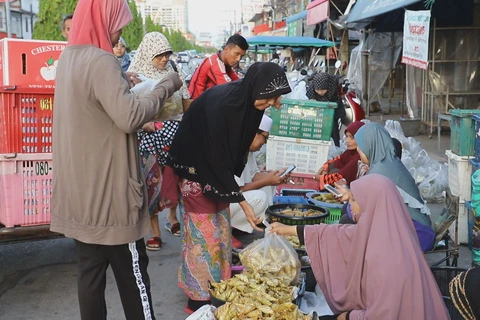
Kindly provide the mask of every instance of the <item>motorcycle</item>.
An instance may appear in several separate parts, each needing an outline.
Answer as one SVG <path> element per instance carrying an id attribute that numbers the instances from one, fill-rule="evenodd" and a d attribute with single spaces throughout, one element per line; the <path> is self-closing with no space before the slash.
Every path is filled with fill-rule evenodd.
<path id="1" fill-rule="evenodd" d="M 358 121 L 365 119 L 365 112 L 361 101 L 354 90 L 350 88 L 350 82 L 345 77 L 341 82 L 340 79 L 345 76 L 339 76 L 339 90 L 339 94 L 342 100 L 345 110 L 346 115 L 342 120 L 342 124 L 346 126 L 353 122 Z M 346 64 L 341 64 L 343 63 L 339 60 L 335 62 L 336 73 L 338 73 L 346 68 Z"/>
<path id="2" fill-rule="evenodd" d="M 344 79 L 340 84 L 339 93 L 343 103 L 345 110 L 346 115 L 341 122 L 346 126 L 353 122 L 358 121 L 365 119 L 365 112 L 360 99 L 358 97 L 355 91 L 349 88 L 350 84 L 348 79 Z"/>

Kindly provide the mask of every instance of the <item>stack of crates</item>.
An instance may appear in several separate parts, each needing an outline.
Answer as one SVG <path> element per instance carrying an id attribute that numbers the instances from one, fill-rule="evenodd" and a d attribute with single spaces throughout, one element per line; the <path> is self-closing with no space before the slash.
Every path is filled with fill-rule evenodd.
<path id="1" fill-rule="evenodd" d="M 313 176 L 327 160 L 332 130 L 334 123 L 334 113 L 337 103 L 320 102 L 312 100 L 302 100 L 282 99 L 282 107 L 278 110 L 272 108 L 271 115 L 273 122 L 269 140 L 267 144 L 266 163 L 267 170 L 276 170 L 287 167 L 293 164 L 297 167 L 291 175 L 292 184 L 281 185 L 277 187 L 277 194 L 284 188 L 305 189 L 313 189 L 318 190 L 318 183 L 313 180 Z"/>
<path id="2" fill-rule="evenodd" d="M 459 197 L 458 222 L 458 237 L 459 243 L 464 244 L 468 243 L 468 210 L 465 205 L 465 201 L 470 201 L 472 193 L 471 180 L 472 170 L 475 166 L 474 162 L 476 133 L 476 125 L 473 118 L 476 114 L 480 114 L 480 110 L 473 109 L 459 110 L 451 110 L 452 119 L 451 124 L 451 140 L 450 144 L 451 150 L 447 150 L 446 154 L 448 158 L 448 173 L 449 185 L 452 195 Z M 454 223 L 450 229 L 453 238 L 454 235 L 455 225 Z"/>
<path id="3" fill-rule="evenodd" d="M 57 63 L 61 53 L 66 46 L 65 42 L 24 40 L 20 39 L 5 39 L 0 40 L 0 177 L 0 224 L 7 228 L 11 227 L 49 224 L 51 216 L 52 176 L 52 142 L 53 104 Z"/>

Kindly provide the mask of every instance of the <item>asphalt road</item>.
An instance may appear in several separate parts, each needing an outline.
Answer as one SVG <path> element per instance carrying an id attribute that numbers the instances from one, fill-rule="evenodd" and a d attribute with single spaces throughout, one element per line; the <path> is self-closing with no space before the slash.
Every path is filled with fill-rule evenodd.
<path id="1" fill-rule="evenodd" d="M 0 245 L 0 320 L 29 320 L 33 318 L 39 320 L 71 320 L 80 319 L 78 307 L 76 285 L 76 259 L 75 248 L 73 240 L 65 238 L 58 239 Z M 162 230 L 163 248 L 157 252 L 149 252 L 150 262 L 148 269 L 152 285 L 151 289 L 156 319 L 174 320 L 185 319 L 187 315 L 183 311 L 187 298 L 177 286 L 177 273 L 180 260 L 180 239 Z M 125 319 L 122 307 L 112 272 L 108 271 L 106 297 L 108 309 L 109 319 Z M 167 220 L 161 217 L 161 228 Z"/>

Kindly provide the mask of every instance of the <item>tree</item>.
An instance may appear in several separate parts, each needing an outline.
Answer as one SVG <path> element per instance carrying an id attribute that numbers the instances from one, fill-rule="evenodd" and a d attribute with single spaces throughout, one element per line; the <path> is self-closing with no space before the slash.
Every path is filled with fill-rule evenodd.
<path id="1" fill-rule="evenodd" d="M 33 39 L 52 40 L 65 40 L 61 33 L 61 29 L 62 21 L 64 16 L 73 13 L 78 0 L 40 0 L 38 19 L 34 26 L 33 35 Z"/>
<path id="2" fill-rule="evenodd" d="M 127 0 L 131 11 L 133 16 L 133 20 L 125 27 L 123 29 L 122 37 L 125 39 L 127 46 L 130 50 L 136 50 L 140 43 L 142 39 L 143 35 L 143 22 L 141 17 L 137 9 L 136 5 L 135 0 Z"/>
<path id="3" fill-rule="evenodd" d="M 161 25 L 154 23 L 150 16 L 148 15 L 146 18 L 145 24 L 145 28 L 147 33 L 152 32 L 157 32 L 164 33 L 164 31 Z"/>

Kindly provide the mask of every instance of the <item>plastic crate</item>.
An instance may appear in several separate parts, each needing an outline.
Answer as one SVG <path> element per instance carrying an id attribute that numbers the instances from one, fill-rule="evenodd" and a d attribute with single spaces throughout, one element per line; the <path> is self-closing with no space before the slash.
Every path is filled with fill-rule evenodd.
<path id="1" fill-rule="evenodd" d="M 448 179 L 449 185 L 452 195 L 459 197 L 461 202 L 467 201 L 471 200 L 471 171 L 472 173 L 471 165 L 469 161 L 472 157 L 459 156 L 455 154 L 450 150 L 446 150 L 445 154 L 447 155 L 448 159 Z"/>
<path id="2" fill-rule="evenodd" d="M 304 100 L 282 99 L 282 104 L 279 110 L 271 108 L 271 116 L 273 122 L 270 134 L 275 135 L 296 138 L 324 140 L 330 140 L 334 119 L 334 111 L 337 106 L 337 103 L 325 102 L 320 102 L 313 100 Z"/>
<path id="3" fill-rule="evenodd" d="M 451 126 L 451 138 L 450 142 L 451 150 L 456 154 L 462 156 L 474 156 L 475 134 L 475 122 L 472 118 L 473 114 L 480 113 L 480 110 L 451 110 L 452 117 Z"/>
<path id="4" fill-rule="evenodd" d="M 280 193 L 282 197 L 283 196 L 300 196 L 304 198 L 307 198 L 307 194 L 311 192 L 315 192 L 315 190 L 309 189 L 282 189 Z"/>
<path id="5" fill-rule="evenodd" d="M 299 196 L 275 196 L 273 199 L 273 204 L 309 204 L 308 200 L 303 197 Z"/>
<path id="6" fill-rule="evenodd" d="M 13 153 L 52 153 L 53 102 L 54 94 L 34 94 L 10 92 L 0 92 L 0 154 Z"/>
<path id="7" fill-rule="evenodd" d="M 0 223 L 8 227 L 49 224 L 51 219 L 52 174 L 52 154 L 18 154 L 10 159 L 8 155 L 0 155 Z"/>
<path id="8" fill-rule="evenodd" d="M 290 138 L 274 136 L 270 136 L 267 144 L 266 161 L 266 170 L 277 170 L 281 168 L 285 168 L 293 164 L 296 165 L 295 173 L 306 174 L 316 174 L 321 166 L 328 160 L 328 153 L 331 143 L 330 141 L 319 141 L 303 139 Z"/>
<path id="9" fill-rule="evenodd" d="M 319 184 L 317 181 L 313 180 L 313 175 L 309 174 L 303 174 L 293 173 L 290 175 L 290 179 L 294 184 L 290 183 L 278 185 L 276 188 L 276 194 L 280 195 L 282 191 L 286 189 L 290 190 L 295 189 L 305 190 L 305 189 L 318 190 Z"/>

